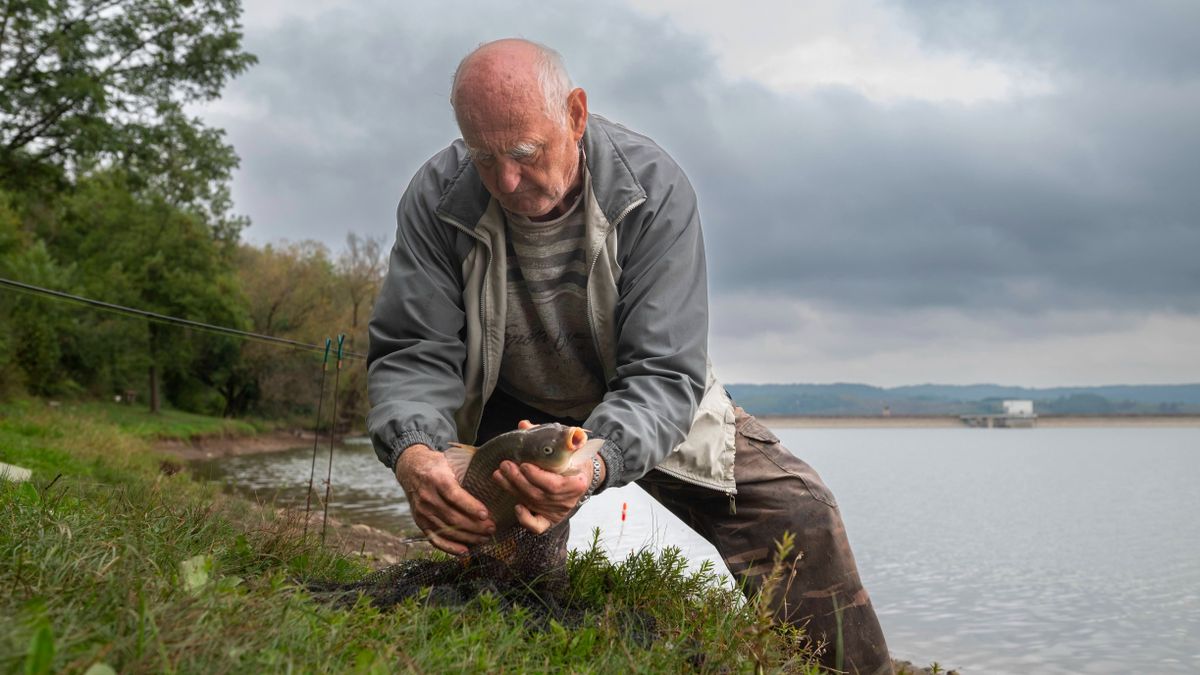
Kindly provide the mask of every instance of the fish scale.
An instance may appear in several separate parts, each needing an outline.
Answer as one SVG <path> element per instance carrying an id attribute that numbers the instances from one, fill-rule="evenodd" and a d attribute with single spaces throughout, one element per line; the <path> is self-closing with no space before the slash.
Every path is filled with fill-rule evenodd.
<path id="1" fill-rule="evenodd" d="M 493 480 L 492 475 L 509 456 L 498 446 L 489 448 L 486 444 L 477 450 L 462 481 L 463 488 L 470 494 L 488 507 L 497 531 L 502 532 L 514 527 L 517 523 L 515 515 L 516 498 Z"/>

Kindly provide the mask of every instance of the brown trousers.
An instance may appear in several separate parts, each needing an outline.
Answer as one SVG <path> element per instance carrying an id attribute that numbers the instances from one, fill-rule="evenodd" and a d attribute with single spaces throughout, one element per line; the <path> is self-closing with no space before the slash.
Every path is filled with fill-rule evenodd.
<path id="1" fill-rule="evenodd" d="M 788 558 L 781 591 L 773 597 L 776 620 L 802 627 L 814 643 L 825 645 L 820 661 L 824 667 L 850 673 L 892 673 L 892 665 L 882 631 L 868 595 L 861 582 L 835 499 L 814 470 L 783 447 L 776 436 L 754 418 L 738 407 L 735 464 L 736 495 L 734 509 L 726 495 L 679 480 L 658 471 L 652 471 L 636 483 L 714 546 L 749 598 L 757 592 L 774 563 L 775 544 L 786 531 L 795 535 L 797 545 Z"/>
<path id="2" fill-rule="evenodd" d="M 732 505 L 726 494 L 688 483 L 653 469 L 636 483 L 715 547 L 749 598 L 756 594 L 774 563 L 775 544 L 787 531 L 795 535 L 796 547 L 784 562 L 787 570 L 781 588 L 773 598 L 776 621 L 802 627 L 814 644 L 824 645 L 820 661 L 826 669 L 857 674 L 886 674 L 894 672 L 886 643 L 869 597 L 862 585 L 835 499 L 813 469 L 784 448 L 777 437 L 750 414 L 736 408 L 735 480 L 738 492 Z M 497 392 L 487 404 L 478 443 L 514 427 L 521 418 L 537 423 L 556 421 L 579 424 L 575 421 L 555 418 Z M 564 550 L 566 527 L 562 532 Z"/>

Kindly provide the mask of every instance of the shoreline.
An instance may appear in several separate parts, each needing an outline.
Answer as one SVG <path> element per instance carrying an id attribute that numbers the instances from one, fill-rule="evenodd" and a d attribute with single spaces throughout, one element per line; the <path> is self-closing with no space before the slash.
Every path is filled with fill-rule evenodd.
<path id="1" fill-rule="evenodd" d="M 241 436 L 204 436 L 187 440 L 175 439 L 160 439 L 153 442 L 155 449 L 182 462 L 278 452 L 313 444 L 314 436 L 311 431 L 294 429 Z M 755 415 L 763 424 L 771 428 L 786 429 L 882 429 L 927 428 L 970 429 L 957 415 L 901 416 L 796 416 Z M 1034 428 L 1200 428 L 1200 415 L 1079 415 L 1075 416 L 1038 416 Z"/>
<path id="2" fill-rule="evenodd" d="M 971 428 L 964 424 L 957 415 L 905 416 L 785 416 L 755 415 L 761 422 L 772 428 Z M 1037 416 L 1034 428 L 1102 428 L 1125 427 L 1145 428 L 1149 427 L 1162 428 L 1176 427 L 1185 428 L 1200 427 L 1200 415 L 1105 415 L 1081 416 Z"/>
<path id="3" fill-rule="evenodd" d="M 288 430 L 240 436 L 202 436 L 186 440 L 176 439 L 158 439 L 153 442 L 154 449 L 183 462 L 218 458 L 279 452 L 311 444 L 315 441 L 312 431 Z"/>

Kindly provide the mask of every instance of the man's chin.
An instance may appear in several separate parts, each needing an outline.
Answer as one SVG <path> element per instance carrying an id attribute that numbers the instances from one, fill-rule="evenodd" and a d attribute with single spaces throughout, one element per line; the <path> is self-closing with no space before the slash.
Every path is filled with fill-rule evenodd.
<path id="1" fill-rule="evenodd" d="M 512 204 L 504 204 L 502 201 L 502 206 L 510 213 L 531 219 L 535 219 L 544 216 L 553 210 L 554 204 L 547 205 L 543 200 L 531 205 L 527 202 L 520 202 Z"/>

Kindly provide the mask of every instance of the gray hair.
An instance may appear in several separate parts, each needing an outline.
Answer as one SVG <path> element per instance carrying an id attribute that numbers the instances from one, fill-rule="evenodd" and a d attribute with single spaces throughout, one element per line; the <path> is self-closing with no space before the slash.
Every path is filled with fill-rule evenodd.
<path id="1" fill-rule="evenodd" d="M 562 55 L 552 48 L 541 43 L 520 39 L 535 48 L 538 56 L 536 60 L 537 78 L 544 101 L 544 110 L 549 118 L 565 128 L 568 123 L 567 97 L 573 89 L 573 84 L 566 68 Z M 453 109 L 455 106 L 455 95 L 460 74 L 468 60 L 480 49 L 492 43 L 484 43 L 468 54 L 461 60 L 452 77 L 450 102 Z"/>

